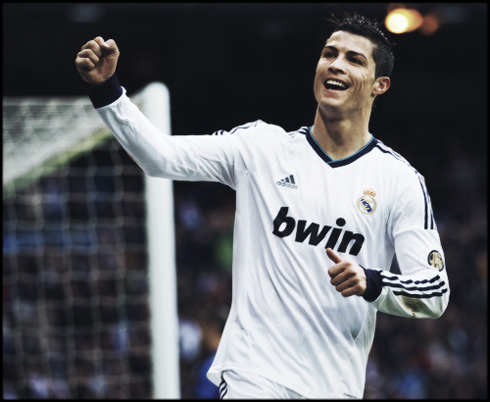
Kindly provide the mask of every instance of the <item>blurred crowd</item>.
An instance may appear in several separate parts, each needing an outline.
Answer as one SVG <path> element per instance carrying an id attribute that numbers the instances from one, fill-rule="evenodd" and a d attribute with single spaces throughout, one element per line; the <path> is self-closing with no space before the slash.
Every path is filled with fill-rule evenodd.
<path id="1" fill-rule="evenodd" d="M 148 292 L 147 253 L 145 234 L 145 210 L 142 172 L 112 139 L 105 145 L 73 161 L 68 165 L 18 191 L 14 197 L 3 197 L 3 363 L 3 399 L 141 399 L 151 396 L 151 367 Z"/>
<path id="2" fill-rule="evenodd" d="M 97 152 L 92 153 L 21 191 L 13 199 L 3 199 L 3 399 L 151 399 L 151 366 L 144 216 L 143 178 L 133 163 L 113 141 Z M 377 330 L 367 369 L 365 399 L 487 399 L 487 234 L 486 161 L 475 163 L 471 156 L 455 146 L 449 166 L 433 175 L 424 171 L 445 253 L 451 288 L 450 304 L 444 315 L 439 320 L 413 320 L 378 314 Z M 232 235 L 235 203 L 233 191 L 225 186 L 209 183 L 174 183 L 177 257 L 178 310 L 179 314 L 181 399 L 218 399 L 218 389 L 206 379 L 206 372 L 212 362 L 231 303 Z"/>

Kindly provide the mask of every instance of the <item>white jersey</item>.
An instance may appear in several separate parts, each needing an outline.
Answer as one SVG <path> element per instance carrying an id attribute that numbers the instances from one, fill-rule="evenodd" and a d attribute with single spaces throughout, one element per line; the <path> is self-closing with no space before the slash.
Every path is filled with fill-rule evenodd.
<path id="1" fill-rule="evenodd" d="M 367 360 L 374 336 L 377 311 L 405 317 L 422 318 L 437 318 L 445 311 L 449 297 L 449 287 L 443 253 L 424 179 L 405 159 L 373 137 L 363 149 L 348 158 L 334 161 L 319 146 L 307 126 L 289 133 L 280 127 L 258 121 L 212 135 L 170 136 L 160 133 L 129 100 L 123 89 L 116 101 L 114 82 L 111 97 L 105 103 L 93 100 L 99 114 L 118 140 L 147 174 L 176 180 L 213 181 L 225 184 L 236 190 L 232 292 L 232 305 L 216 357 L 207 375 L 217 386 L 223 370 L 259 374 L 308 398 L 363 398 Z M 325 247 L 330 247 L 342 257 L 356 261 L 368 273 L 368 288 L 364 297 L 352 296 L 345 299 L 330 283 L 328 268 L 333 264 L 326 255 Z M 402 275 L 389 272 L 395 251 Z"/>

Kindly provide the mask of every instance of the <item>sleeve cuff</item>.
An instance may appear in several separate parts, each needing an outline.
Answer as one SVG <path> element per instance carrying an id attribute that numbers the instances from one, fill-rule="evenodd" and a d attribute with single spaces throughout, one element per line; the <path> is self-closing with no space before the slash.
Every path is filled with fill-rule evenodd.
<path id="1" fill-rule="evenodd" d="M 101 84 L 96 86 L 88 86 L 88 94 L 91 101 L 93 105 L 96 109 L 106 106 L 112 103 L 118 99 L 122 95 L 123 91 L 121 86 L 115 73 L 114 75 Z"/>
<path id="2" fill-rule="evenodd" d="M 372 269 L 367 269 L 362 267 L 366 274 L 367 282 L 367 286 L 366 290 L 362 296 L 366 301 L 371 302 L 375 301 L 381 293 L 382 289 L 382 278 L 380 272 L 376 270 Z"/>

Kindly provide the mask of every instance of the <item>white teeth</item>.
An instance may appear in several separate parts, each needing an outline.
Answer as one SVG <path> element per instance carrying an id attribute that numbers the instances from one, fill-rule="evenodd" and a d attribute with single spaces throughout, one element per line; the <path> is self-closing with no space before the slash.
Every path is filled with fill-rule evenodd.
<path id="1" fill-rule="evenodd" d="M 330 79 L 328 79 L 325 83 L 325 84 L 338 86 L 343 89 L 347 89 L 348 87 L 347 85 L 342 82 Z"/>

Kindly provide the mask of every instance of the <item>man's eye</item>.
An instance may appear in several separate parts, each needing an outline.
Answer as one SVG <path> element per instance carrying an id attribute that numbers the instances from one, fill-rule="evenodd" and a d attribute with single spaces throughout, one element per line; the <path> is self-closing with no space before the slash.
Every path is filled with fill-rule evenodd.
<path id="1" fill-rule="evenodd" d="M 356 64 L 363 65 L 363 64 L 362 60 L 356 58 L 352 58 L 351 61 Z"/>

